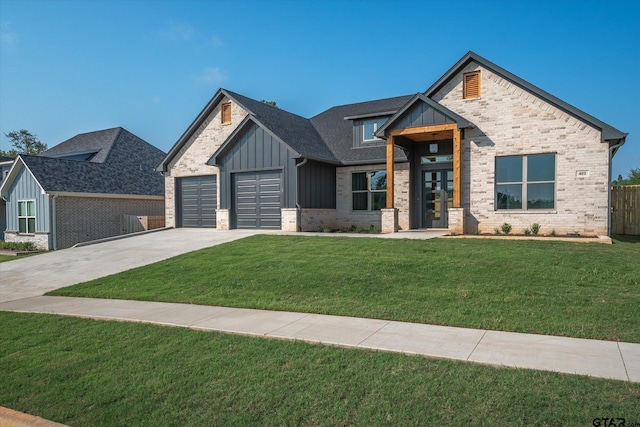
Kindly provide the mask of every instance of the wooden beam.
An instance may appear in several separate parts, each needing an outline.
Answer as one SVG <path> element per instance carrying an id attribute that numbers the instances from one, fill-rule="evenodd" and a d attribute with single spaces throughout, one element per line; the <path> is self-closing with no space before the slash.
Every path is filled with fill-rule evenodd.
<path id="1" fill-rule="evenodd" d="M 419 127 L 398 129 L 394 129 L 389 132 L 389 136 L 404 136 L 416 134 L 429 133 L 437 132 L 447 130 L 457 130 L 457 126 L 454 122 L 453 124 L 445 124 Z"/>
<path id="2" fill-rule="evenodd" d="M 453 182 L 454 186 L 453 203 L 453 207 L 457 208 L 461 207 L 461 170 L 462 158 L 461 137 L 460 132 L 457 128 L 453 130 L 453 169 L 454 177 Z"/>
<path id="3" fill-rule="evenodd" d="M 387 193 L 386 208 L 394 208 L 394 142 L 395 136 L 389 135 L 387 139 L 386 152 L 386 157 L 387 189 Z"/>

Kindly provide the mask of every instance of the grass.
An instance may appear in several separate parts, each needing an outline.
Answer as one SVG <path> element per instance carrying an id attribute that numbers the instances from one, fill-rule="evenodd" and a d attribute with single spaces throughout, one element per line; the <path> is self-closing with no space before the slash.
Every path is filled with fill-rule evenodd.
<path id="1" fill-rule="evenodd" d="M 635 342 L 640 342 L 640 238 L 620 238 L 612 245 L 540 241 L 504 241 L 473 239 L 438 239 L 426 241 L 410 240 L 260 235 L 187 254 L 148 266 L 52 292 L 51 295 L 61 295 L 162 301 L 334 314 L 476 328 Z"/>
<path id="2" fill-rule="evenodd" d="M 640 384 L 545 372 L 501 368 L 396 354 L 332 347 L 141 324 L 100 321 L 49 315 L 0 312 L 0 373 L 0 405 L 70 425 L 200 426 L 207 425 L 590 425 L 595 417 L 618 417 L 637 422 L 637 404 L 640 399 Z"/>
<path id="3" fill-rule="evenodd" d="M 8 255 L 1 255 L 0 253 L 0 263 L 10 261 L 16 259 L 16 256 Z"/>

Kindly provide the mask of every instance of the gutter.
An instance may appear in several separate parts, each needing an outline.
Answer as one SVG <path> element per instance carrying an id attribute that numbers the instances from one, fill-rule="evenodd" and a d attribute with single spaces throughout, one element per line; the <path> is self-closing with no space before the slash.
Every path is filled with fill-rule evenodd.
<path id="1" fill-rule="evenodd" d="M 295 204 L 297 211 L 297 222 L 298 226 L 297 227 L 299 232 L 303 231 L 302 230 L 301 225 L 301 207 L 299 203 L 299 177 L 297 172 L 296 175 L 296 200 Z M 297 169 L 304 165 L 308 162 L 308 158 L 304 158 L 304 160 L 296 165 L 296 169 Z"/>
<path id="2" fill-rule="evenodd" d="M 612 179 L 612 165 L 613 151 L 620 147 L 626 142 L 624 138 L 618 141 L 622 141 L 609 147 L 609 168 L 608 191 L 608 236 L 611 237 L 612 225 L 612 211 L 613 207 L 611 205 L 612 195 L 611 197 L 612 191 L 612 185 L 611 187 Z"/>

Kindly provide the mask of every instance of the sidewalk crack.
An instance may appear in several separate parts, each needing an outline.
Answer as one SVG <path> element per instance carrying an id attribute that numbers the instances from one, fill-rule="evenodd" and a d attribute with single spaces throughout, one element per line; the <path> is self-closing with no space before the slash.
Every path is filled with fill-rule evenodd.
<path id="1" fill-rule="evenodd" d="M 631 382 L 630 378 L 626 365 L 622 351 L 619 344 L 620 344 L 620 342 L 616 342 L 623 365 L 623 367 L 625 371 L 625 375 L 627 376 L 627 380 Z"/>
<path id="2" fill-rule="evenodd" d="M 471 357 L 477 348 L 484 338 L 486 334 L 489 331 L 485 330 L 482 336 L 478 341 L 471 352 L 470 353 L 466 360 L 469 361 Z"/>

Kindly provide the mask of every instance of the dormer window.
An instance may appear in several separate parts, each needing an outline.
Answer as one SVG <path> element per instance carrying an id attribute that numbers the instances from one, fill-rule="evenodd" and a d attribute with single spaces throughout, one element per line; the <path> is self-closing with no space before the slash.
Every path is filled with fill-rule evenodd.
<path id="1" fill-rule="evenodd" d="M 367 119 L 363 120 L 363 142 L 370 142 L 380 140 L 375 136 L 375 132 L 386 122 L 387 118 L 378 118 L 374 119 Z"/>

